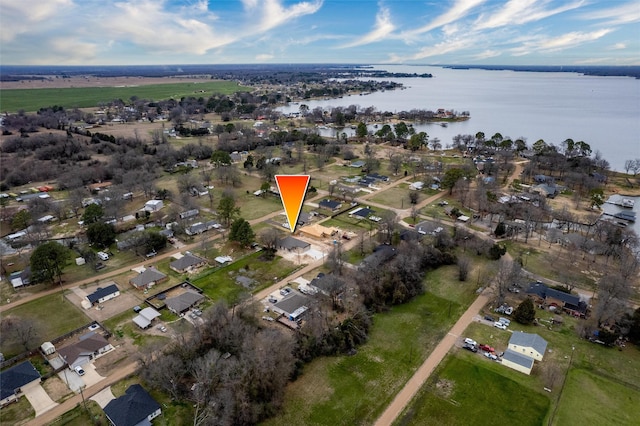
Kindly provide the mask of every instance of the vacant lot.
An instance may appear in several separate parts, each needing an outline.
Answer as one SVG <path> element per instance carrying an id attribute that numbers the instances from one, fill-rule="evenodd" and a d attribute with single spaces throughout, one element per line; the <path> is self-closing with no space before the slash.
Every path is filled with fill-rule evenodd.
<path id="1" fill-rule="evenodd" d="M 0 108 L 4 111 L 13 112 L 20 110 L 35 111 L 40 108 L 56 105 L 68 108 L 84 108 L 95 107 L 102 102 L 106 103 L 116 99 L 128 100 L 135 95 L 140 99 L 161 100 L 172 98 L 177 99 L 188 96 L 201 97 L 207 97 L 217 94 L 229 95 L 239 91 L 250 91 L 251 88 L 240 86 L 236 82 L 226 81 L 215 81 L 180 83 L 139 85 L 133 80 L 128 86 L 116 87 L 84 87 L 29 89 L 3 89 Z"/>
<path id="2" fill-rule="evenodd" d="M 423 388 L 408 411 L 396 423 L 400 425 L 467 425 L 483 419 L 492 424 L 512 424 L 537 426 L 542 424 L 549 407 L 549 398 L 538 392 L 528 389 L 517 382 L 494 371 L 493 366 L 501 367 L 483 357 L 472 354 L 461 353 L 457 355 L 449 355 Z"/>
<path id="3" fill-rule="evenodd" d="M 357 355 L 318 358 L 305 367 L 302 377 L 288 386 L 284 410 L 276 417 L 264 424 L 271 425 L 292 424 L 347 425 L 372 424 L 408 379 L 415 371 L 467 306 L 445 300 L 429 292 L 407 304 L 393 307 L 388 313 L 376 314 L 368 343 L 359 348 Z"/>
<path id="4" fill-rule="evenodd" d="M 42 342 L 50 340 L 75 329 L 92 321 L 80 309 L 58 293 L 45 296 L 8 310 L 2 318 L 18 318 L 26 324 L 32 324 L 35 331 L 31 336 L 29 348 L 38 347 Z M 4 336 L 0 341 L 0 351 L 8 359 L 22 352 L 25 348 L 13 339 Z"/>
<path id="5" fill-rule="evenodd" d="M 581 369 L 572 369 L 569 373 L 560 401 L 558 410 L 553 425 L 580 425 L 587 424 L 592 426 L 609 425 L 629 425 L 636 424 L 640 418 L 640 388 L 629 388 L 629 385 L 617 382 Z"/>

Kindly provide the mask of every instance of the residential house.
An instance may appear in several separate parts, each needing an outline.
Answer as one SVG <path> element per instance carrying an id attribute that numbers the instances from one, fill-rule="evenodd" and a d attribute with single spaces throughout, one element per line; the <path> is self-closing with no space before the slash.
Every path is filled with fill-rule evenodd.
<path id="1" fill-rule="evenodd" d="M 316 223 L 314 224 L 305 226 L 300 229 L 300 232 L 306 236 L 314 237 L 319 239 L 328 237 L 333 236 L 339 232 L 336 228 L 331 227 L 326 227 L 320 224 Z"/>
<path id="2" fill-rule="evenodd" d="M 207 264 L 207 261 L 186 251 L 186 254 L 178 259 L 177 259 L 169 264 L 169 268 L 179 273 L 191 272 L 198 268 L 203 266 Z"/>
<path id="3" fill-rule="evenodd" d="M 371 178 L 378 181 L 387 182 L 389 181 L 389 177 L 375 173 L 370 173 L 365 177 L 370 178 Z"/>
<path id="4" fill-rule="evenodd" d="M 350 214 L 348 215 L 353 218 L 360 219 L 366 219 L 371 215 L 376 212 L 375 211 L 367 207 L 360 207 L 348 213 Z"/>
<path id="5" fill-rule="evenodd" d="M 539 361 L 542 361 L 547 347 L 547 342 L 543 338 L 536 334 L 516 331 L 512 333 L 508 346 L 509 349 L 519 354 L 524 355 Z"/>
<path id="6" fill-rule="evenodd" d="M 71 369 L 75 368 L 77 366 L 82 366 L 90 361 L 114 348 L 103 336 L 95 332 L 91 332 L 79 337 L 79 341 L 66 347 L 58 349 L 58 353 L 62 360 L 68 364 Z"/>
<path id="7" fill-rule="evenodd" d="M 86 296 L 86 300 L 87 299 L 91 305 L 99 304 L 114 298 L 120 295 L 120 291 L 115 283 L 103 288 L 99 287 L 92 293 Z"/>
<path id="8" fill-rule="evenodd" d="M 285 249 L 289 251 L 304 252 L 308 251 L 311 247 L 310 243 L 297 239 L 291 236 L 286 237 L 278 241 L 277 246 L 279 250 Z"/>
<path id="9" fill-rule="evenodd" d="M 180 220 L 181 219 L 186 219 L 195 217 L 199 215 L 199 210 L 197 209 L 192 209 L 179 213 Z"/>
<path id="10" fill-rule="evenodd" d="M 534 364 L 534 359 L 528 356 L 519 353 L 508 348 L 504 353 L 502 357 L 502 365 L 508 367 L 525 374 L 530 375 L 532 369 Z"/>
<path id="11" fill-rule="evenodd" d="M 197 222 L 189 226 L 185 229 L 185 233 L 190 236 L 197 235 L 212 229 L 217 229 L 221 227 L 221 225 L 215 221 L 211 220 L 203 223 L 201 222 Z"/>
<path id="12" fill-rule="evenodd" d="M 141 310 L 136 317 L 133 318 L 133 322 L 141 328 L 145 329 L 149 327 L 155 318 L 162 316 L 158 311 L 150 307 L 148 307 Z"/>
<path id="13" fill-rule="evenodd" d="M 301 318 L 304 313 L 308 310 L 309 300 L 307 297 L 299 293 L 293 292 L 276 303 L 272 306 L 274 311 L 283 315 L 291 321 L 296 321 Z"/>
<path id="14" fill-rule="evenodd" d="M 532 187 L 531 190 L 532 193 L 535 193 L 548 198 L 554 198 L 559 192 L 557 187 L 553 184 L 546 183 L 542 183 Z"/>
<path id="15" fill-rule="evenodd" d="M 164 205 L 162 200 L 157 200 L 153 199 L 155 200 L 150 200 L 145 203 L 143 210 L 148 211 L 152 213 L 160 210 Z"/>
<path id="16" fill-rule="evenodd" d="M 169 277 L 151 266 L 150 268 L 147 268 L 129 281 L 131 285 L 138 289 L 148 289 L 159 283 L 168 279 Z"/>
<path id="17" fill-rule="evenodd" d="M 181 294 L 177 296 L 166 299 L 166 305 L 168 309 L 178 315 L 183 313 L 199 303 L 204 297 L 204 296 L 196 292 L 189 290 L 187 290 Z"/>
<path id="18" fill-rule="evenodd" d="M 389 245 L 383 244 L 376 247 L 373 253 L 365 258 L 358 267 L 358 269 L 362 270 L 365 268 L 369 268 L 376 267 L 390 260 L 395 256 L 397 252 L 395 248 Z"/>
<path id="19" fill-rule="evenodd" d="M 1 372 L 0 373 L 0 407 L 2 407 L 17 400 L 22 394 L 22 389 L 31 384 L 39 383 L 41 379 L 41 375 L 31 363 L 30 361 L 25 361 L 21 363 Z"/>
<path id="20" fill-rule="evenodd" d="M 320 200 L 319 207 L 320 208 L 334 212 L 338 211 L 342 206 L 342 204 L 338 201 L 326 199 L 321 201 Z"/>
<path id="21" fill-rule="evenodd" d="M 365 165 L 365 161 L 361 160 L 357 160 L 359 161 L 350 162 L 352 163 L 348 166 L 355 168 L 361 168 Z"/>
<path id="22" fill-rule="evenodd" d="M 109 402 L 103 409 L 112 426 L 150 426 L 153 419 L 161 415 L 161 407 L 140 384 L 135 384 L 128 387 L 124 395 Z"/>
<path id="23" fill-rule="evenodd" d="M 571 315 L 584 318 L 587 312 L 587 303 L 581 301 L 579 297 L 575 295 L 550 288 L 540 282 L 531 282 L 525 293 L 534 300 L 535 304 L 545 307 L 552 311 L 559 309 Z"/>
<path id="24" fill-rule="evenodd" d="M 30 266 L 28 266 L 23 270 L 14 272 L 9 275 L 9 280 L 12 285 L 14 289 L 30 284 L 31 272 Z"/>

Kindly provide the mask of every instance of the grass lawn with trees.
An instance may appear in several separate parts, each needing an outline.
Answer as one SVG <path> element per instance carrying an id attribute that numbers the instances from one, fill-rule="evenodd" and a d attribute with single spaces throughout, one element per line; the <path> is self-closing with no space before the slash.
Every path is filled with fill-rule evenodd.
<path id="1" fill-rule="evenodd" d="M 127 100 L 134 96 L 143 99 L 151 99 L 156 101 L 173 98 L 178 99 L 189 96 L 210 96 L 216 94 L 223 94 L 228 95 L 242 91 L 252 91 L 250 87 L 244 87 L 233 81 L 209 81 L 200 83 L 183 83 L 143 85 L 135 87 L 94 87 L 72 88 L 14 89 L 2 89 L 2 111 L 17 112 L 18 110 L 35 111 L 40 108 L 56 105 L 68 108 L 86 108 L 97 107 L 100 102 L 109 102 L 115 99 Z"/>
<path id="2" fill-rule="evenodd" d="M 395 306 L 388 312 L 375 315 L 368 342 L 359 348 L 357 354 L 352 356 L 320 357 L 305 366 L 302 376 L 288 386 L 283 411 L 264 425 L 297 424 L 342 425 L 371 424 L 383 411 L 406 381 L 410 378 L 467 306 L 445 300 L 428 292 L 403 305 Z"/>
<path id="3" fill-rule="evenodd" d="M 91 322 L 91 321 L 79 308 L 57 293 L 39 298 L 10 309 L 3 314 L 4 318 L 11 316 L 32 323 L 36 332 L 31 340 L 30 349 L 38 347 L 41 343 L 55 338 Z M 24 347 L 18 344 L 11 339 L 3 338 L 0 342 L 0 351 L 8 359 L 24 351 Z"/>
<path id="4" fill-rule="evenodd" d="M 246 293 L 266 287 L 291 274 L 298 266 L 278 256 L 271 260 L 260 259 L 265 254 L 261 252 L 255 252 L 236 261 L 229 265 L 207 271 L 192 280 L 193 284 L 203 290 L 205 295 L 214 301 L 225 300 L 230 304 L 236 302 L 242 293 Z M 235 282 L 237 276 L 244 276 L 254 279 L 258 286 L 252 289 L 247 289 Z"/>

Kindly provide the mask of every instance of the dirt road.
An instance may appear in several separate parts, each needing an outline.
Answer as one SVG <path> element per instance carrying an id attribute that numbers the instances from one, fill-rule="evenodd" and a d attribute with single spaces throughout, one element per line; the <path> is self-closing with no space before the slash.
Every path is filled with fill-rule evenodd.
<path id="1" fill-rule="evenodd" d="M 374 426 L 386 426 L 391 425 L 409 403 L 429 377 L 467 327 L 473 322 L 474 317 L 478 314 L 480 310 L 490 300 L 490 290 L 487 289 L 474 301 L 441 341 L 403 388 L 396 396 L 392 402 L 377 420 Z"/>

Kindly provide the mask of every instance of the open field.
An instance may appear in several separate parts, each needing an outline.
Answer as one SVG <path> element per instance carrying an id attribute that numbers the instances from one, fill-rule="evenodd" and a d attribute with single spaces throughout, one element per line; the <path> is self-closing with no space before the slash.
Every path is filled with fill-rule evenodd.
<path id="1" fill-rule="evenodd" d="M 390 402 L 398 391 L 415 371 L 467 306 L 446 300 L 427 292 L 404 305 L 394 306 L 389 312 L 375 315 L 368 342 L 359 348 L 355 356 L 321 357 L 306 365 L 302 376 L 288 386 L 285 399 L 284 410 L 275 417 L 263 424 L 270 425 L 291 424 L 346 425 L 371 424 Z"/>
<path id="2" fill-rule="evenodd" d="M 62 297 L 60 293 L 55 293 L 23 304 L 9 310 L 3 315 L 4 318 L 13 317 L 32 322 L 37 334 L 32 340 L 30 346 L 32 348 L 38 346 L 43 342 L 52 339 L 75 329 L 91 321 L 81 310 L 66 299 Z M 4 338 L 0 340 L 0 352 L 8 359 L 22 352 L 25 348 L 8 339 Z"/>
<path id="3" fill-rule="evenodd" d="M 492 424 L 511 424 L 517 418 L 517 425 L 540 426 L 549 407 L 549 400 L 545 395 L 529 389 L 492 369 L 501 365 L 474 354 L 458 353 L 447 357 L 418 395 L 411 407 L 395 424 L 402 425 L 467 425 L 477 420 L 483 419 Z"/>
<path id="4" fill-rule="evenodd" d="M 273 260 L 267 261 L 259 258 L 264 254 L 261 252 L 257 252 L 240 259 L 230 265 L 213 270 L 205 272 L 198 277 L 192 280 L 193 284 L 204 290 L 204 294 L 214 301 L 225 300 L 230 304 L 236 302 L 240 294 L 248 292 L 270 285 L 287 276 L 297 267 L 292 263 L 277 256 Z M 255 288 L 248 289 L 237 283 L 235 279 L 240 276 L 243 276 L 255 280 Z"/>
<path id="5" fill-rule="evenodd" d="M 240 86 L 236 82 L 226 81 L 215 81 L 161 84 L 137 85 L 133 78 L 129 86 L 115 87 L 81 87 L 59 88 L 25 89 L 3 89 L 0 104 L 2 111 L 16 112 L 20 110 L 35 111 L 40 108 L 56 105 L 68 108 L 82 108 L 95 107 L 102 103 L 106 103 L 116 99 L 129 100 L 133 95 L 141 99 L 160 100 L 172 98 L 179 99 L 186 96 L 203 97 L 218 94 L 228 95 L 241 91 L 250 91 L 252 88 Z"/>
<path id="6" fill-rule="evenodd" d="M 560 401 L 558 410 L 553 422 L 554 425 L 581 425 L 586 424 L 594 426 L 617 425 L 634 425 L 640 418 L 640 388 L 629 389 L 628 386 L 607 378 L 593 374 L 581 369 L 572 369 L 569 373 Z"/>

